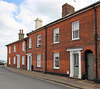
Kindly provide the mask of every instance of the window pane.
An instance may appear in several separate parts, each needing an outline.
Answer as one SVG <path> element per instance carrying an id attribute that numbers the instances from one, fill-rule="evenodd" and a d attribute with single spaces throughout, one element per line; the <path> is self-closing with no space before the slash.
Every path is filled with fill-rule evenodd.
<path id="1" fill-rule="evenodd" d="M 41 46 L 41 35 L 37 35 L 37 46 Z"/>
<path id="2" fill-rule="evenodd" d="M 79 21 L 76 21 L 72 23 L 72 37 L 73 39 L 78 38 L 79 38 Z"/>
<path id="3" fill-rule="evenodd" d="M 73 38 L 79 38 L 79 30 L 75 30 L 74 32 L 73 30 Z"/>
<path id="4" fill-rule="evenodd" d="M 54 68 L 59 68 L 59 53 L 54 53 Z"/>
<path id="5" fill-rule="evenodd" d="M 59 42 L 59 28 L 55 28 L 57 29 L 54 29 L 54 43 Z"/>
<path id="6" fill-rule="evenodd" d="M 41 67 L 41 54 L 37 54 L 37 67 Z"/>

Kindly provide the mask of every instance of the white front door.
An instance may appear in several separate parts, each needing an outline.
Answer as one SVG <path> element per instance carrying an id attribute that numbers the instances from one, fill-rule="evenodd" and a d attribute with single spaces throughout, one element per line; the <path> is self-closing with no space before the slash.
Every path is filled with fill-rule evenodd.
<path id="1" fill-rule="evenodd" d="M 17 55 L 17 68 L 20 68 L 20 55 Z"/>

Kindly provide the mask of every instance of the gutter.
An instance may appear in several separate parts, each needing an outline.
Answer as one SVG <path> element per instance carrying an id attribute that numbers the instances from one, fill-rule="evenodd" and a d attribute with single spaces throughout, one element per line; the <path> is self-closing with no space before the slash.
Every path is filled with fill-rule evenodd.
<path id="1" fill-rule="evenodd" d="M 96 69 L 96 81 L 98 78 L 98 54 L 97 53 L 98 49 L 97 51 L 98 46 L 97 37 L 98 39 L 97 26 L 97 11 L 95 7 L 93 6 L 94 11 L 95 13 L 94 12 L 95 16 L 95 52 L 96 56 L 95 57 Z"/>
<path id="2" fill-rule="evenodd" d="M 47 73 L 47 27 L 45 25 L 45 72 L 43 73 Z"/>
<path id="3" fill-rule="evenodd" d="M 27 53 L 27 39 L 25 39 L 26 45 L 26 50 L 25 48 L 26 51 L 26 55 Z M 27 69 L 27 54 L 26 56 L 26 71 Z"/>

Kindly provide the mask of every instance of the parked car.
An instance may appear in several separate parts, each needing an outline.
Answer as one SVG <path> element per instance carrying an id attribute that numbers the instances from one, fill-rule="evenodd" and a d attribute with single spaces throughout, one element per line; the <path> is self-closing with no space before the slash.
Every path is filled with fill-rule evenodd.
<path id="1" fill-rule="evenodd" d="M 2 62 L 0 62 L 0 65 L 4 65 L 4 63 Z"/>

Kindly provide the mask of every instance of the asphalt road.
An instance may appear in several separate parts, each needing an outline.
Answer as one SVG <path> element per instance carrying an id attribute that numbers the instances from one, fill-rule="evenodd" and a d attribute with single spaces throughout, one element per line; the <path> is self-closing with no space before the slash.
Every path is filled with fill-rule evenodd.
<path id="1" fill-rule="evenodd" d="M 43 80 L 35 78 L 28 77 L 23 75 L 14 73 L 6 69 L 5 68 L 3 65 L 0 65 L 0 89 L 75 89 L 68 86 L 52 82 L 45 80 Z"/>

